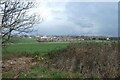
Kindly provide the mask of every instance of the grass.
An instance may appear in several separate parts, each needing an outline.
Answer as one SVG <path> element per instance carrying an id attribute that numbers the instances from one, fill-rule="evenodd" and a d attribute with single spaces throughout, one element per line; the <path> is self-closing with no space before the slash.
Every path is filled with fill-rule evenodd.
<path id="1" fill-rule="evenodd" d="M 68 78 L 79 77 L 79 74 L 78 76 L 76 72 L 76 74 L 71 72 L 64 71 L 60 71 L 56 69 L 53 67 L 48 68 L 41 64 L 37 64 L 37 65 L 32 66 L 28 69 L 25 70 L 25 69 L 17 71 L 15 71 L 3 72 L 3 78 L 11 78 L 17 74 L 15 73 L 19 73 L 19 77 L 17 78 Z"/>
<path id="2" fill-rule="evenodd" d="M 81 44 L 81 45 L 85 43 L 94 43 L 102 45 L 107 44 L 109 43 L 110 45 L 111 41 L 103 41 L 97 40 L 91 41 L 87 41 L 71 42 L 38 42 L 33 38 L 21 38 L 13 37 L 15 38 L 11 38 L 9 41 L 9 43 L 14 43 L 9 45 L 8 45 L 2 48 L 3 58 L 3 59 L 7 58 L 6 59 L 8 58 L 9 59 L 11 55 L 11 58 L 15 56 L 12 55 L 19 56 L 34 55 L 38 54 L 41 55 L 47 54 L 49 52 L 54 51 L 65 48 L 70 45 L 74 45 L 75 43 L 75 45 L 79 44 L 77 45 Z M 114 42 L 113 40 L 112 42 Z"/>
<path id="3" fill-rule="evenodd" d="M 111 74 L 110 73 L 110 71 L 114 74 L 116 75 L 117 59 L 116 61 L 117 56 L 117 46 L 116 42 L 118 41 L 103 41 L 99 40 L 87 41 L 83 41 L 71 43 L 67 42 L 37 42 L 35 39 L 31 38 L 12 38 L 9 42 L 15 43 L 11 45 L 7 45 L 6 47 L 3 47 L 3 59 L 7 59 L 11 58 L 12 60 L 12 56 L 10 55 L 16 55 L 20 56 L 37 54 L 40 55 L 44 55 L 45 53 L 45 61 L 46 59 L 49 63 L 47 65 L 40 62 L 39 64 L 29 67 L 31 68 L 21 70 L 19 71 L 13 71 L 3 72 L 3 76 L 4 78 L 9 77 L 9 78 L 14 76 L 17 72 L 21 72 L 19 74 L 19 78 L 73 78 L 88 77 L 89 74 L 89 77 L 98 78 L 100 74 L 100 77 L 106 77 L 103 75 L 101 75 L 105 72 L 109 73 L 109 74 L 105 74 L 109 77 L 111 75 L 111 76 L 115 77 Z M 74 68 L 75 65 L 75 70 L 73 69 L 71 73 L 71 70 L 72 66 Z M 81 65 L 84 66 L 84 70 L 80 67 Z M 94 68 L 90 68 L 94 65 L 92 64 L 96 64 Z M 99 74 L 97 73 L 97 69 L 99 69 L 102 71 L 98 71 L 99 73 Z M 105 63 L 105 66 L 103 66 L 103 63 Z M 54 67 L 53 64 L 56 64 Z M 42 58 L 40 57 L 38 56 L 38 58 Z M 116 62 L 116 64 L 112 64 L 115 63 Z M 96 71 L 96 73 L 93 72 Z M 115 70 L 112 69 L 114 68 Z M 82 70 L 82 73 L 79 72 L 81 72 Z M 71 45 L 73 46 L 70 46 Z M 84 64 L 81 64 L 82 63 Z M 96 70 L 93 70 L 94 69 Z"/>
<path id="4" fill-rule="evenodd" d="M 32 66 L 29 70 L 28 69 L 26 73 L 26 71 L 21 72 L 19 78 L 28 78 L 29 77 L 30 79 L 32 74 L 32 78 L 37 78 L 35 77 L 40 78 L 46 78 L 44 77 L 49 78 L 60 78 L 65 77 L 65 74 L 62 74 L 61 72 L 61 74 L 57 71 L 49 69 L 41 65 L 34 65 L 36 66 Z"/>
<path id="5" fill-rule="evenodd" d="M 31 38 L 11 38 L 9 42 L 9 43 L 14 42 L 13 44 L 7 45 L 3 47 L 2 46 L 2 50 L 3 56 L 2 54 L 3 59 L 10 59 L 10 57 L 13 58 L 11 57 L 18 56 L 23 56 L 30 55 L 34 55 L 38 54 L 39 55 L 43 55 L 51 51 L 53 51 L 64 48 L 70 45 L 70 43 L 68 42 L 37 42 L 35 39 Z"/>
<path id="6" fill-rule="evenodd" d="M 37 43 L 37 41 L 33 38 L 25 38 L 15 37 L 11 37 L 9 41 L 6 42 L 9 43 Z"/>
<path id="7" fill-rule="evenodd" d="M 20 44 L 8 45 L 7 47 L 3 48 L 3 52 L 5 50 L 8 52 L 13 52 L 20 53 L 24 52 L 33 53 L 35 52 L 46 53 L 50 51 L 55 50 L 62 48 L 64 48 L 70 44 L 68 43 L 50 43 L 44 42 L 46 43 L 38 43 L 24 44 Z"/>

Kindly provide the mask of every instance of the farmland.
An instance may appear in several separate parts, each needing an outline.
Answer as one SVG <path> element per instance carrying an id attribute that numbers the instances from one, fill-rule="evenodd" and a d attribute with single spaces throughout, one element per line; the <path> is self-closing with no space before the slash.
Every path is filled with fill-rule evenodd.
<path id="1" fill-rule="evenodd" d="M 59 79 L 63 78 L 67 79 L 76 78 L 82 80 L 89 78 L 93 80 L 104 80 L 111 79 L 120 80 L 120 35 L 118 25 L 120 17 L 118 17 L 120 7 L 118 2 L 110 1 L 105 1 L 107 2 L 99 1 L 94 2 L 92 1 L 88 2 L 84 1 L 64 0 L 63 1 L 59 0 L 35 0 L 31 1 L 27 0 L 21 1 L 23 0 L 0 0 L 0 16 L 1 24 L 0 22 L 1 31 L 0 36 L 1 46 L 0 50 L 2 54 L 0 58 L 1 74 L 0 78 L 5 79 L 17 80 L 25 78 L 26 80 L 33 79 L 47 79 L 52 78 Z"/>
<path id="2" fill-rule="evenodd" d="M 2 50 L 3 54 L 3 59 L 10 56 L 11 55 L 17 55 L 21 56 L 28 55 L 34 55 L 38 53 L 41 55 L 42 54 L 46 54 L 46 53 L 51 51 L 56 50 L 67 47 L 67 46 L 71 44 L 68 42 L 63 42 L 59 43 L 55 42 L 56 43 L 52 42 L 44 42 L 40 43 L 36 41 L 36 40 L 32 38 L 33 39 L 25 38 L 20 38 L 22 39 L 17 38 L 13 38 L 8 42 L 10 43 L 11 42 L 15 42 L 11 44 L 4 47 L 3 48 Z"/>
<path id="3" fill-rule="evenodd" d="M 22 69 L 17 69 L 18 67 L 18 65 L 12 64 L 8 65 L 11 67 L 8 67 L 4 70 L 3 68 L 3 77 L 5 77 L 12 78 L 16 76 L 19 78 L 47 78 L 89 78 L 98 78 L 113 77 L 113 78 L 118 76 L 118 69 L 119 71 L 118 64 L 118 42 L 116 41 L 99 41 L 101 40 L 93 41 L 84 41 L 71 43 L 69 42 L 36 42 L 36 40 L 32 38 L 31 39 L 27 39 L 23 38 L 18 40 L 19 42 L 18 41 L 14 39 L 17 42 L 10 41 L 15 42 L 4 47 L 3 48 L 3 61 L 9 60 L 6 62 L 13 62 L 20 63 L 22 66 L 23 64 L 21 60 L 22 57 L 22 60 L 26 60 L 27 65 Z M 30 58 L 31 60 L 29 61 L 28 59 Z M 31 65 L 34 63 L 36 65 Z M 25 58 L 25 56 L 27 57 L 29 58 Z M 27 66 L 30 65 L 32 66 Z M 32 56 L 32 60 L 31 58 Z"/>
<path id="4" fill-rule="evenodd" d="M 82 43 L 94 43 L 103 45 L 109 43 L 114 42 L 116 41 L 102 41 L 98 40 L 94 41 L 88 41 L 90 40 L 86 41 L 74 42 L 38 42 L 33 38 L 12 38 L 6 43 L 11 43 L 11 44 L 4 46 L 2 50 L 3 56 L 3 60 L 5 56 L 6 57 L 12 55 L 20 55 L 18 56 L 23 55 L 21 56 L 28 55 L 33 55 L 38 54 L 43 55 L 51 51 L 53 51 L 65 48 L 68 46 L 75 44 Z"/>

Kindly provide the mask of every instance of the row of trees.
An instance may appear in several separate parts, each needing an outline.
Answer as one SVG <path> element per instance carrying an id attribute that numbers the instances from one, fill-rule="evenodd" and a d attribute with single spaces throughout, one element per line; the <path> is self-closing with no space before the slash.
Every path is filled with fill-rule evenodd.
<path id="1" fill-rule="evenodd" d="M 19 34 L 25 32 L 23 33 L 27 33 L 33 31 L 33 26 L 37 23 L 41 22 L 41 20 L 40 16 L 39 16 L 35 14 L 28 14 L 31 8 L 32 9 L 34 6 L 35 8 L 35 3 L 26 1 L 25 2 L 21 1 L 11 0 L 8 0 L 4 1 L 0 1 L 0 13 L 1 23 L 0 25 L 1 29 L 1 33 L 2 43 L 4 43 L 9 40 L 12 33 L 16 33 Z"/>

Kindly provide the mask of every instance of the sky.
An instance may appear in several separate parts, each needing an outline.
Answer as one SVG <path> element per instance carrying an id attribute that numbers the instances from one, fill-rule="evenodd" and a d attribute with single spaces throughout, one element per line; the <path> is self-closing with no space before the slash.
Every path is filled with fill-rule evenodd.
<path id="1" fill-rule="evenodd" d="M 43 21 L 39 24 L 35 26 L 35 28 L 37 31 L 30 33 L 33 34 L 51 35 L 76 35 L 93 36 L 118 36 L 118 3 L 116 2 L 41 2 L 36 6 L 38 7 L 32 10 L 32 11 L 36 13 L 42 17 L 43 19 Z"/>

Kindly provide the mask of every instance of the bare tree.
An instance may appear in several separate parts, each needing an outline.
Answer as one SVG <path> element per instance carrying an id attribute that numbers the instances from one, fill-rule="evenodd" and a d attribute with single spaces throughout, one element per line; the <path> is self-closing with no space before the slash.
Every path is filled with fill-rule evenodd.
<path id="1" fill-rule="evenodd" d="M 34 7 L 34 3 L 32 2 L 22 2 L 14 0 L 9 1 L 11 0 L 7 1 L 0 1 L 0 10 L 1 22 L 2 38 L 2 40 L 3 38 L 2 43 L 4 43 L 9 40 L 11 35 L 13 32 L 16 33 L 21 33 L 25 32 L 23 33 L 29 33 L 27 32 L 33 31 L 33 27 L 36 23 L 40 21 L 42 19 L 37 15 L 33 14 L 29 14 L 30 9 Z"/>

